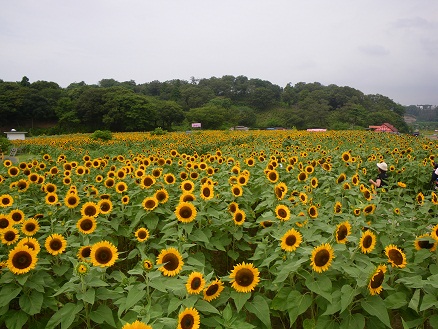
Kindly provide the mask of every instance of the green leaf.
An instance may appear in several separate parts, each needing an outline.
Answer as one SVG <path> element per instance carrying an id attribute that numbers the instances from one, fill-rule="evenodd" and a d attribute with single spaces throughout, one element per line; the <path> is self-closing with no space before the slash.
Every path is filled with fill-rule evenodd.
<path id="1" fill-rule="evenodd" d="M 375 316 L 383 323 L 390 328 L 391 328 L 391 326 L 388 313 L 384 303 L 382 299 L 378 296 L 371 296 L 361 301 L 361 305 L 364 310 L 368 313 L 373 316 Z"/>
<path id="2" fill-rule="evenodd" d="M 401 308 L 407 304 L 406 295 L 404 292 L 397 292 L 390 295 L 384 300 L 385 304 L 388 309 L 397 309 Z"/>
<path id="3" fill-rule="evenodd" d="M 145 285 L 143 284 L 139 284 L 131 287 L 128 293 L 125 305 L 124 304 L 124 309 L 127 310 L 131 308 L 133 306 L 145 296 L 146 292 L 145 289 L 144 291 Z"/>
<path id="4" fill-rule="evenodd" d="M 0 294 L 0 307 L 2 307 L 8 305 L 12 299 L 14 299 L 20 293 L 22 289 L 21 287 L 17 287 L 14 285 L 6 285 L 1 289 Z"/>
<path id="5" fill-rule="evenodd" d="M 399 283 L 403 283 L 406 286 L 410 288 L 423 288 L 424 284 L 424 283 L 421 276 L 419 275 L 414 275 L 416 276 L 400 278 L 395 282 Z"/>
<path id="6" fill-rule="evenodd" d="M 417 289 L 414 293 L 414 294 L 409 303 L 409 307 L 417 312 L 418 312 L 418 308 L 420 301 L 420 289 Z"/>
<path id="7" fill-rule="evenodd" d="M 260 295 L 256 295 L 253 300 L 252 302 L 246 303 L 245 308 L 250 312 L 257 316 L 262 323 L 268 328 L 271 328 L 270 314 L 269 310 L 269 306 L 266 300 Z"/>
<path id="8" fill-rule="evenodd" d="M 69 264 L 65 263 L 62 263 L 58 265 L 53 265 L 52 269 L 55 274 L 59 276 L 62 276 L 71 268 Z"/>
<path id="9" fill-rule="evenodd" d="M 301 258 L 297 260 L 292 259 L 284 263 L 283 267 L 281 269 L 278 273 L 277 276 L 273 282 L 274 284 L 276 283 L 280 283 L 284 282 L 289 275 L 295 273 L 301 266 L 301 264 L 307 261 L 307 259 Z"/>
<path id="10" fill-rule="evenodd" d="M 438 329 L 438 314 L 434 314 L 436 315 L 432 315 L 429 319 L 429 322 L 430 326 L 434 329 Z"/>
<path id="11" fill-rule="evenodd" d="M 309 307 L 312 303 L 312 299 L 310 295 L 308 294 L 301 295 L 301 293 L 297 291 L 294 290 L 289 294 L 288 299 L 287 306 L 288 304 L 288 313 L 290 321 L 291 324 L 296 323 L 295 322 L 299 315 L 305 312 Z"/>
<path id="12" fill-rule="evenodd" d="M 81 304 L 67 303 L 54 314 L 50 319 L 46 325 L 46 329 L 51 329 L 57 327 L 60 323 L 62 329 L 68 329 L 74 321 L 77 313 L 79 313 L 83 308 Z"/>
<path id="13" fill-rule="evenodd" d="M 341 291 L 339 290 L 334 290 L 332 293 L 332 302 L 330 303 L 326 303 L 328 304 L 326 309 L 324 313 L 321 315 L 330 315 L 339 312 L 341 308 Z"/>
<path id="14" fill-rule="evenodd" d="M 19 302 L 21 309 L 25 312 L 30 315 L 34 315 L 40 312 L 44 299 L 44 294 L 38 291 L 34 290 L 32 291 L 31 291 L 29 295 L 24 294 L 20 297 Z"/>
<path id="15" fill-rule="evenodd" d="M 92 288 L 88 288 L 84 293 L 82 292 L 77 293 L 76 297 L 80 300 L 82 300 L 92 305 L 94 304 L 95 298 L 95 290 Z"/>
<path id="16" fill-rule="evenodd" d="M 170 298 L 167 310 L 167 313 L 170 314 L 178 308 L 182 303 L 182 302 L 179 298 L 173 297 L 171 298 Z"/>
<path id="17" fill-rule="evenodd" d="M 288 308 L 288 297 L 292 290 L 291 288 L 284 288 L 279 290 L 277 294 L 274 298 L 271 303 L 271 309 L 276 310 L 282 311 L 286 311 Z"/>
<path id="18" fill-rule="evenodd" d="M 437 302 L 437 298 L 433 295 L 429 294 L 425 294 L 421 302 L 420 309 L 418 310 L 423 311 L 432 307 L 436 306 Z"/>
<path id="19" fill-rule="evenodd" d="M 104 321 L 105 322 L 111 326 L 116 327 L 112 311 L 111 310 L 107 305 L 103 304 L 101 304 L 97 309 L 91 312 L 90 313 L 90 319 L 95 322 L 101 325 Z"/>
<path id="20" fill-rule="evenodd" d="M 352 302 L 354 298 L 358 293 L 356 289 L 352 288 L 350 285 L 344 285 L 341 289 L 341 308 L 340 312 L 342 313 Z"/>
<path id="21" fill-rule="evenodd" d="M 230 304 L 228 303 L 224 310 L 223 309 L 222 315 L 223 319 L 227 322 L 229 322 L 231 319 L 233 315 L 232 309 Z"/>
<path id="22" fill-rule="evenodd" d="M 349 314 L 345 317 L 341 323 L 340 328 L 341 329 L 351 329 L 349 328 L 360 329 L 365 328 L 365 316 L 359 313 L 354 313 L 356 314 Z"/>
<path id="23" fill-rule="evenodd" d="M 220 312 L 212 305 L 208 302 L 201 299 L 199 299 L 196 303 L 195 308 L 202 313 L 211 313 L 220 314 Z"/>
<path id="24" fill-rule="evenodd" d="M 6 317 L 5 322 L 7 328 L 10 329 L 22 329 L 27 321 L 29 316 L 24 312 L 20 310 L 12 313 Z"/>
<path id="25" fill-rule="evenodd" d="M 306 280 L 306 286 L 313 292 L 323 297 L 329 301 L 331 304 L 332 300 L 332 293 L 331 295 L 332 287 L 332 283 L 330 279 L 325 275 L 321 274 L 316 276 L 315 277 L 316 280 L 312 280 L 312 277 L 308 277 Z"/>
<path id="26" fill-rule="evenodd" d="M 238 312 L 239 312 L 251 296 L 251 293 L 242 293 L 234 291 L 232 291 L 230 295 L 231 297 L 234 301 L 237 311 Z"/>
<path id="27" fill-rule="evenodd" d="M 198 241 L 203 242 L 207 244 L 209 244 L 209 237 L 211 237 L 211 233 L 210 231 L 205 229 L 203 230 L 198 229 L 191 233 L 190 237 L 191 241 Z M 203 231 L 205 230 L 207 233 L 207 234 Z"/>

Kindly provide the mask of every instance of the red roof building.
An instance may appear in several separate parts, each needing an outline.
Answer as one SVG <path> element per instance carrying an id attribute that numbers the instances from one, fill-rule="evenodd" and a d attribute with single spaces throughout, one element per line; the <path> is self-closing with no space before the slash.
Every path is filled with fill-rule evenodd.
<path id="1" fill-rule="evenodd" d="M 384 123 L 380 126 L 369 126 L 369 130 L 370 129 L 377 132 L 387 132 L 394 133 L 398 132 L 397 128 L 396 128 L 392 125 L 388 123 Z"/>

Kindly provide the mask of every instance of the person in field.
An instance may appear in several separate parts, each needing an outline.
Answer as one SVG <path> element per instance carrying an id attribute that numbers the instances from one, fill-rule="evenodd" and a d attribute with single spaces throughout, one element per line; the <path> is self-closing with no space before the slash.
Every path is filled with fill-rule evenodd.
<path id="1" fill-rule="evenodd" d="M 384 162 L 379 162 L 381 163 L 377 163 L 378 170 L 378 174 L 376 179 L 375 180 L 371 179 L 369 181 L 370 184 L 373 184 L 376 188 L 382 187 L 387 185 L 387 172 L 388 168 L 386 163 Z"/>

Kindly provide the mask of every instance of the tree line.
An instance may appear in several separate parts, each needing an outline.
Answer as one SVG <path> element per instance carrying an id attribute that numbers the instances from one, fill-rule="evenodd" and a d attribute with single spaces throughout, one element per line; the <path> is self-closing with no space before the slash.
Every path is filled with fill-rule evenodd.
<path id="1" fill-rule="evenodd" d="M 48 134 L 83 132 L 91 132 L 97 130 L 108 130 L 121 132 L 138 131 L 150 131 L 160 127 L 168 131 L 189 129 L 191 122 L 201 122 L 203 129 L 226 129 L 239 125 L 262 129 L 270 127 L 278 127 L 303 129 L 312 128 L 345 129 L 358 129 L 389 122 L 403 132 L 410 130 L 402 118 L 406 108 L 383 95 L 366 95 L 360 91 L 347 86 L 341 87 L 333 84 L 325 86 L 317 82 L 311 83 L 300 82 L 294 85 L 290 83 L 283 88 L 265 80 L 227 75 L 220 78 L 214 77 L 202 79 L 155 81 L 139 84 L 132 80 L 121 82 L 111 79 L 103 79 L 96 84 L 88 85 L 84 82 L 72 83 L 64 89 L 54 82 L 42 81 L 30 82 L 26 76 L 20 82 L 7 82 L 0 79 L 0 127 L 4 129 L 25 129 L 35 134 L 43 133 Z"/>

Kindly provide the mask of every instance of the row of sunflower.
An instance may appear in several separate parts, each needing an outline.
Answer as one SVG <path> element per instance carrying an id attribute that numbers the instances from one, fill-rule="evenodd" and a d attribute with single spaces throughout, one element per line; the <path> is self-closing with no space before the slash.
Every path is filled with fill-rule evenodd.
<path id="1" fill-rule="evenodd" d="M 209 132 L 155 136 L 144 134 L 115 134 L 116 138 L 101 147 L 84 135 L 36 138 L 25 141 L 28 151 L 44 152 L 16 163 L 6 159 L 0 167 L 0 218 L 1 254 L 0 323 L 8 328 L 102 327 L 149 328 L 204 328 L 376 327 L 436 325 L 436 294 L 438 274 L 436 251 L 438 228 L 434 215 L 438 197 L 428 186 L 436 145 L 425 139 L 366 132 L 276 132 Z M 377 174 L 376 164 L 382 160 L 389 164 L 389 186 L 377 190 L 367 182 Z"/>

